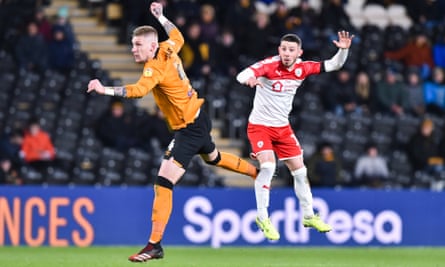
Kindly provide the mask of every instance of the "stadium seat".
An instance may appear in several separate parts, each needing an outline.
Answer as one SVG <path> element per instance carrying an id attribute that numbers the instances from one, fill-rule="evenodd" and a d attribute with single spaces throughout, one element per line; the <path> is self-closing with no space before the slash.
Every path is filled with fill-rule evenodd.
<path id="1" fill-rule="evenodd" d="M 93 171 L 82 170 L 76 167 L 73 169 L 72 176 L 73 174 L 72 181 L 75 185 L 92 185 L 96 184 L 97 180 L 97 176 L 96 173 L 92 172 Z"/>
<path id="2" fill-rule="evenodd" d="M 372 131 L 370 137 L 370 141 L 376 144 L 377 147 L 380 154 L 385 157 L 389 154 L 394 144 L 392 143 L 393 139 L 393 137 L 392 136 L 387 134 L 388 133 L 381 133 L 377 131 Z"/>
<path id="3" fill-rule="evenodd" d="M 431 118 L 434 124 L 433 136 L 434 136 L 436 142 L 438 143 L 443 137 L 443 133 L 445 129 L 445 120 L 443 117 L 435 115 L 430 115 L 429 117 Z"/>
<path id="4" fill-rule="evenodd" d="M 131 169 L 125 169 L 124 176 L 123 184 L 133 186 L 138 186 L 152 184 L 154 179 L 150 176 L 149 176 L 148 172 L 143 172 Z"/>
<path id="5" fill-rule="evenodd" d="M 408 33 L 404 28 L 399 25 L 389 25 L 385 30 L 385 50 L 396 50 L 401 48 L 407 43 L 408 37 Z"/>
<path id="6" fill-rule="evenodd" d="M 368 25 L 374 25 L 380 28 L 381 29 L 383 29 L 390 24 L 390 22 L 386 9 L 382 5 L 376 4 L 366 4 L 363 8 L 363 15 L 366 19 Z"/>
<path id="7" fill-rule="evenodd" d="M 23 180 L 23 183 L 27 185 L 36 184 L 41 184 L 46 181 L 45 180 L 46 176 L 45 178 L 43 175 L 32 168 L 28 166 L 22 166 L 20 169 L 20 176 Z"/>
<path id="8" fill-rule="evenodd" d="M 399 147 L 404 147 L 412 136 L 418 131 L 420 123 L 421 122 L 419 118 L 407 115 L 403 116 L 401 116 L 397 118 L 396 126 L 395 131 L 396 131 L 395 138 L 394 142 L 395 141 Z"/>
<path id="9" fill-rule="evenodd" d="M 343 141 L 344 137 L 343 134 L 336 132 L 337 131 L 322 130 L 320 138 L 323 141 L 329 142 L 332 146 L 335 152 L 336 151 L 337 152 L 341 150 L 341 148 Z"/>
<path id="10" fill-rule="evenodd" d="M 359 151 L 355 150 L 348 150 L 345 149 L 341 150 L 340 158 L 341 158 L 342 167 L 345 172 L 353 174 L 356 162 L 359 156 L 361 156 L 361 154 Z"/>
<path id="11" fill-rule="evenodd" d="M 98 170 L 99 182 L 104 185 L 114 185 L 122 183 L 123 179 L 123 171 L 125 155 L 122 153 L 112 149 L 105 147 L 102 151 L 99 160 L 99 168 Z"/>
<path id="12" fill-rule="evenodd" d="M 396 150 L 391 153 L 388 161 L 389 163 L 390 176 L 392 179 L 392 184 L 399 185 L 403 187 L 409 187 L 412 183 L 413 171 L 410 162 L 406 153 L 402 150 Z"/>
<path id="13" fill-rule="evenodd" d="M 374 115 L 372 123 L 372 132 L 375 132 L 379 134 L 385 135 L 390 137 L 394 136 L 395 131 L 396 121 L 395 117 L 387 115 L 383 115 L 379 113 L 378 113 Z"/>
<path id="14" fill-rule="evenodd" d="M 314 134 L 318 134 L 322 131 L 323 127 L 323 114 L 322 112 L 318 112 L 302 111 L 298 117 L 297 121 L 296 122 L 296 127 L 299 131 L 303 131 L 307 133 Z"/>
<path id="15" fill-rule="evenodd" d="M 404 30 L 408 30 L 412 25 L 413 23 L 410 17 L 409 17 L 405 6 L 401 4 L 397 4 L 393 3 L 386 7 L 388 17 L 391 25 L 398 26 L 404 29 Z"/>
<path id="16" fill-rule="evenodd" d="M 323 117 L 323 129 L 327 131 L 334 132 L 335 132 L 339 134 L 344 134 L 346 127 L 346 121 L 345 117 L 341 116 L 338 116 L 333 113 L 329 112 L 326 112 Z"/>
<path id="17" fill-rule="evenodd" d="M 106 170 L 102 168 L 100 168 L 99 171 L 98 176 L 99 174 L 99 183 L 105 186 L 120 185 L 121 185 L 123 181 L 123 177 L 122 173 L 116 171 L 110 170 Z"/>
<path id="18" fill-rule="evenodd" d="M 350 132 L 353 135 L 365 136 L 369 135 L 369 134 L 371 127 L 372 121 L 371 117 L 364 115 L 360 115 L 352 113 L 347 116 L 346 129 L 346 131 Z"/>
<path id="19" fill-rule="evenodd" d="M 72 166 L 75 159 L 75 151 L 76 151 L 78 135 L 76 133 L 72 132 L 61 131 L 60 129 L 56 129 L 56 134 L 53 139 L 54 146 L 56 150 L 56 154 L 57 158 L 61 163 L 67 169 Z"/>
<path id="20" fill-rule="evenodd" d="M 309 133 L 304 131 L 298 130 L 296 133 L 298 139 L 302 148 L 303 148 L 305 158 L 309 158 L 312 154 L 316 152 L 317 146 L 320 141 L 320 135 L 318 134 Z"/>
<path id="21" fill-rule="evenodd" d="M 12 54 L 7 52 L 3 50 L 0 50 L 0 73 L 9 72 L 13 72 L 17 69 L 15 61 Z"/>
<path id="22" fill-rule="evenodd" d="M 64 170 L 59 168 L 54 168 L 52 167 L 48 169 L 47 178 L 46 180 L 48 184 L 61 185 L 66 185 L 70 182 L 71 178 L 70 174 Z"/>

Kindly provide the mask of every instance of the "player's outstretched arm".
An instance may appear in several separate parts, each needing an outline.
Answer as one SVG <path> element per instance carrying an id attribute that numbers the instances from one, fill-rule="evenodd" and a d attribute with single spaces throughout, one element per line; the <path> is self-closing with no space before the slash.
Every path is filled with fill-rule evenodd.
<path id="1" fill-rule="evenodd" d="M 338 51 L 331 59 L 324 61 L 324 68 L 326 72 L 328 72 L 338 70 L 345 64 L 348 54 L 349 49 L 352 43 L 352 38 L 353 40 L 354 35 L 349 34 L 349 32 L 345 31 L 341 31 L 339 32 L 338 33 L 338 40 L 334 40 L 333 42 L 339 49 Z"/>
<path id="2" fill-rule="evenodd" d="M 97 79 L 94 79 L 89 82 L 88 86 L 87 93 L 90 93 L 94 91 L 98 93 L 98 94 L 116 96 L 126 97 L 126 92 L 125 87 L 121 86 L 113 87 L 107 87 L 103 86 L 101 82 Z"/>

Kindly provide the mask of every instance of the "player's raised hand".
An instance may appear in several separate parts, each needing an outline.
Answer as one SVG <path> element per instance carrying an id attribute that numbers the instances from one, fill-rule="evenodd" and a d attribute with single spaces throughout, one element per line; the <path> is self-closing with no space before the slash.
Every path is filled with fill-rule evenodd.
<path id="1" fill-rule="evenodd" d="M 154 17 L 159 18 L 162 14 L 163 16 L 163 7 L 161 3 L 156 2 L 152 2 L 150 8 L 150 10 Z"/>
<path id="2" fill-rule="evenodd" d="M 95 80 L 91 80 L 88 85 L 87 93 L 89 93 L 93 91 L 95 91 L 100 94 L 104 94 L 105 93 L 105 89 L 104 87 L 98 79 L 93 79 Z"/>
<path id="3" fill-rule="evenodd" d="M 351 46 L 354 35 L 353 35 L 346 31 L 342 31 L 338 32 L 338 42 L 337 40 L 333 40 L 334 44 L 339 48 L 347 49 Z"/>

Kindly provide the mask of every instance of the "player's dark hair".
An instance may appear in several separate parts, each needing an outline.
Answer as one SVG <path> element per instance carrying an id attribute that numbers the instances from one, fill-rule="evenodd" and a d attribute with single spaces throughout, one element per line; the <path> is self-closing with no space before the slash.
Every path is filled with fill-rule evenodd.
<path id="1" fill-rule="evenodd" d="M 287 34 L 283 36 L 280 41 L 281 42 L 283 41 L 294 42 L 298 44 L 300 47 L 302 44 L 302 42 L 300 38 L 295 34 Z"/>

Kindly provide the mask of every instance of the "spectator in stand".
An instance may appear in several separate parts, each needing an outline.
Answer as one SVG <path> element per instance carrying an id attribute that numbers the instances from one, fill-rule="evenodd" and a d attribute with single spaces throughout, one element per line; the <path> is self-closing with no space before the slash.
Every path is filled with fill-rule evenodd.
<path id="1" fill-rule="evenodd" d="M 334 150 L 332 146 L 329 142 L 323 142 L 318 145 L 317 150 L 308 160 L 307 168 L 308 170 L 308 176 L 311 177 L 311 182 L 313 186 L 329 187 L 333 187 L 341 184 L 340 173 L 342 167 L 340 159 L 336 156 Z"/>
<path id="2" fill-rule="evenodd" d="M 368 74 L 364 71 L 359 71 L 355 77 L 355 96 L 357 103 L 357 112 L 364 114 L 370 114 L 373 109 L 373 91 L 374 85 L 371 80 Z"/>
<path id="3" fill-rule="evenodd" d="M 435 174 L 443 169 L 443 158 L 440 157 L 440 153 L 438 144 L 433 134 L 434 128 L 434 124 L 432 120 L 426 117 L 422 122 L 417 133 L 413 135 L 408 143 L 407 149 L 407 153 L 409 157 L 414 170 L 424 172 L 431 174 Z"/>
<path id="4" fill-rule="evenodd" d="M 397 50 L 393 51 L 386 51 L 384 54 L 385 58 L 402 62 L 406 67 L 414 67 L 421 68 L 422 72 L 422 79 L 428 76 L 434 66 L 432 48 L 430 41 L 427 36 L 424 32 L 417 32 L 409 42 L 404 46 Z"/>
<path id="5" fill-rule="evenodd" d="M 376 84 L 376 112 L 380 112 L 398 116 L 405 114 L 408 106 L 408 100 L 407 95 L 404 84 L 398 80 L 398 74 L 394 70 L 388 69 L 385 75 L 385 79 L 381 81 Z"/>
<path id="6" fill-rule="evenodd" d="M 228 6 L 228 9 L 224 19 L 224 27 L 228 28 L 233 30 L 236 40 L 241 40 L 249 30 L 249 26 L 251 22 L 251 19 L 254 15 L 256 10 L 254 4 L 253 6 L 253 1 L 249 0 L 239 0 L 234 3 Z"/>
<path id="7" fill-rule="evenodd" d="M 314 9 L 310 5 L 308 0 L 301 0 L 300 5 L 290 10 L 288 18 L 286 21 L 286 29 L 291 32 L 297 34 L 301 39 L 305 41 L 304 53 L 306 58 L 315 58 L 319 57 L 319 53 L 321 46 L 321 44 L 318 38 L 319 24 L 320 19 L 318 15 Z"/>
<path id="8" fill-rule="evenodd" d="M 270 21 L 272 26 L 273 24 L 273 35 L 276 39 L 283 35 L 287 33 L 289 29 L 293 28 L 292 22 L 294 21 L 290 18 L 290 10 L 287 6 L 285 2 L 281 0 L 277 0 L 276 3 L 276 7 L 274 12 L 270 15 Z"/>
<path id="9" fill-rule="evenodd" d="M 273 54 L 272 49 L 273 49 L 271 37 L 272 36 L 273 28 L 270 22 L 270 18 L 268 14 L 263 12 L 256 12 L 253 20 L 248 28 L 249 29 L 243 37 L 239 42 L 242 46 L 241 47 L 241 54 L 247 57 L 249 62 L 250 63 L 254 62 L 256 58 L 264 57 Z"/>
<path id="10" fill-rule="evenodd" d="M 407 0 L 403 1 L 407 8 L 409 16 L 413 19 L 416 24 L 424 25 L 428 27 L 432 27 L 444 19 L 444 13 L 443 11 L 445 7 L 444 1 L 428 0 Z"/>
<path id="11" fill-rule="evenodd" d="M 371 143 L 366 146 L 364 155 L 360 156 L 357 160 L 354 170 L 354 176 L 359 185 L 362 185 L 374 188 L 382 187 L 383 182 L 389 177 L 389 171 L 387 163 L 385 159 L 380 155 L 377 147 L 375 143 Z"/>
<path id="12" fill-rule="evenodd" d="M 20 37 L 17 43 L 15 50 L 15 54 L 19 68 L 23 71 L 27 71 L 42 72 L 47 68 L 48 58 L 47 50 L 45 41 L 43 36 L 39 33 L 37 24 L 33 20 L 27 24 L 26 28 L 26 32 Z"/>
<path id="13" fill-rule="evenodd" d="M 118 100 L 111 102 L 109 109 L 97 120 L 96 127 L 96 134 L 99 139 L 103 144 L 104 146 L 115 149 L 122 152 L 126 152 L 129 148 L 137 146 L 138 141 L 136 125 L 131 116 L 127 114 L 124 106 L 122 102 Z"/>
<path id="14" fill-rule="evenodd" d="M 406 89 L 408 101 L 407 112 L 412 115 L 419 117 L 424 116 L 426 108 L 425 107 L 425 103 L 423 93 L 423 82 L 421 78 L 417 69 L 413 69 L 408 72 L 406 79 L 407 80 L 406 85 Z"/>
<path id="15" fill-rule="evenodd" d="M 72 26 L 69 19 L 69 8 L 65 6 L 64 6 L 60 8 L 59 9 L 57 13 L 56 18 L 53 24 L 53 27 L 61 27 L 64 29 L 65 37 L 69 42 L 74 44 L 76 41 L 76 37 Z"/>
<path id="16" fill-rule="evenodd" d="M 209 75 L 211 70 L 210 59 L 211 44 L 205 41 L 201 37 L 201 27 L 198 21 L 192 21 L 187 28 L 186 35 L 185 39 L 186 41 L 183 47 L 180 52 L 180 56 L 183 60 L 184 69 L 192 80 L 205 76 Z"/>
<path id="17" fill-rule="evenodd" d="M 66 37 L 64 28 L 60 26 L 56 25 L 53 28 L 53 37 L 49 44 L 49 67 L 52 69 L 64 74 L 68 74 L 74 65 L 75 58 L 74 43 L 67 38 Z"/>
<path id="18" fill-rule="evenodd" d="M 205 4 L 201 6 L 200 11 L 200 22 L 199 20 L 201 31 L 201 37 L 204 42 L 210 43 L 214 42 L 219 34 L 219 24 L 218 24 L 216 19 L 215 8 L 210 4 Z"/>
<path id="19" fill-rule="evenodd" d="M 218 39 L 216 43 L 211 56 L 212 64 L 215 73 L 220 74 L 225 76 L 234 77 L 237 73 L 240 67 L 238 58 L 239 54 L 239 48 L 238 44 L 235 39 L 233 32 L 229 29 L 224 29 Z"/>
<path id="20" fill-rule="evenodd" d="M 424 83 L 423 92 L 425 99 L 426 106 L 427 112 L 435 114 L 441 116 L 445 114 L 445 76 L 444 69 L 437 67 L 432 71 L 432 78 Z"/>
<path id="21" fill-rule="evenodd" d="M 326 34 L 334 36 L 336 32 L 340 29 L 348 30 L 350 31 L 354 29 L 350 21 L 350 19 L 345 10 L 343 6 L 342 0 L 328 0 L 323 6 L 321 10 L 320 17 L 321 26 L 323 30 Z"/>
<path id="22" fill-rule="evenodd" d="M 354 112 L 357 106 L 355 96 L 354 83 L 351 72 L 346 69 L 342 69 L 333 74 L 335 78 L 333 80 L 326 89 L 322 91 L 322 97 L 325 108 L 328 111 L 336 113 L 337 115 L 341 115 L 348 114 Z"/>
<path id="23" fill-rule="evenodd" d="M 438 33 L 437 42 L 434 43 L 433 48 L 433 58 L 435 66 L 438 67 L 445 69 L 445 30 L 441 30 L 443 31 Z M 441 26 L 445 28 L 445 23 L 444 21 L 444 26 Z"/>
<path id="24" fill-rule="evenodd" d="M 23 141 L 20 153 L 26 163 L 37 171 L 43 174 L 47 172 L 48 167 L 53 166 L 55 162 L 56 152 L 53 144 L 49 134 L 41 128 L 40 124 L 37 118 L 32 118 L 29 123 L 24 135 Z"/>
<path id="25" fill-rule="evenodd" d="M 52 25 L 50 21 L 48 19 L 43 8 L 38 8 L 35 13 L 35 14 L 34 18 L 38 26 L 38 30 L 40 34 L 44 37 L 45 41 L 48 43 L 51 41 L 52 37 Z"/>
<path id="26" fill-rule="evenodd" d="M 23 131 L 18 129 L 13 131 L 9 134 L 5 134 L 0 140 L 0 157 L 5 158 L 10 160 L 12 164 L 14 169 L 19 169 L 24 163 L 23 159 L 20 155 L 21 148 L 23 143 Z"/>
<path id="27" fill-rule="evenodd" d="M 19 185 L 23 183 L 22 179 L 19 177 L 19 173 L 12 163 L 10 159 L 6 158 L 0 158 L 0 184 L 10 184 Z"/>

